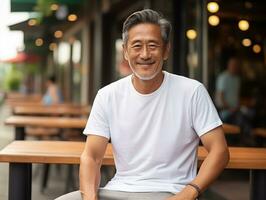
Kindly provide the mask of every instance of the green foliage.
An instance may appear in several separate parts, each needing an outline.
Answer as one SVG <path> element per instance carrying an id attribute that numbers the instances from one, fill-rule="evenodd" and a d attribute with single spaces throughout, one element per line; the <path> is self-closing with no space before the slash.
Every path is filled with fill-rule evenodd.
<path id="1" fill-rule="evenodd" d="M 4 83 L 7 90 L 12 91 L 18 91 L 20 87 L 20 85 L 22 81 L 22 73 L 17 70 L 13 65 L 11 69 L 11 70 L 8 71 L 5 77 Z"/>
<path id="2" fill-rule="evenodd" d="M 28 64 L 24 64 L 23 69 L 24 76 L 25 75 L 36 75 L 40 73 L 40 68 L 39 64 L 35 63 L 26 63 Z"/>
<path id="3" fill-rule="evenodd" d="M 37 17 L 37 20 L 40 24 L 40 20 L 41 21 L 43 17 L 47 17 L 52 15 L 53 12 L 50 7 L 51 7 L 52 3 L 53 4 L 57 2 L 54 0 L 37 0 L 37 4 L 35 8 L 33 9 L 41 14 L 39 15 L 41 16 Z"/>

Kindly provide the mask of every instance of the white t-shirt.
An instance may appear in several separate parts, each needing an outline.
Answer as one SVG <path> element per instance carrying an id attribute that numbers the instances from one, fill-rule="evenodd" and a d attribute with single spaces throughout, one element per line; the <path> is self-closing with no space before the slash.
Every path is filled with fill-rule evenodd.
<path id="1" fill-rule="evenodd" d="M 169 73 L 164 71 L 164 79 L 162 84 L 155 92 L 148 94 L 141 94 L 136 91 L 131 81 L 131 75 L 113 83 L 99 90 L 94 102 L 84 133 L 110 138 L 113 146 L 114 158 L 117 171 L 114 177 L 105 187 L 104 189 L 133 192 L 167 192 L 178 193 L 188 183 L 193 180 L 196 175 L 197 167 L 197 149 L 200 136 L 222 124 L 215 108 L 206 90 L 202 84 L 197 81 Z"/>

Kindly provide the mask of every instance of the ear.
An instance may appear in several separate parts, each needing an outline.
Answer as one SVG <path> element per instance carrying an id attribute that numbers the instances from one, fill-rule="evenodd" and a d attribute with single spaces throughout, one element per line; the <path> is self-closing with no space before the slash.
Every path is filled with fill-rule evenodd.
<path id="1" fill-rule="evenodd" d="M 169 41 L 168 44 L 165 46 L 163 54 L 163 59 L 164 61 L 168 59 L 170 52 L 171 46 Z"/>
<path id="2" fill-rule="evenodd" d="M 124 44 L 122 45 L 123 49 L 123 55 L 126 61 L 127 60 L 128 62 L 128 54 L 126 49 L 126 45 Z"/>

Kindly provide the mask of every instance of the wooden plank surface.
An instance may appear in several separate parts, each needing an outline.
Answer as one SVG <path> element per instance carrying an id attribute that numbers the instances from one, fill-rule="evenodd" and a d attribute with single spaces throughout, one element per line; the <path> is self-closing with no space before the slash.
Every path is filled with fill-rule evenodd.
<path id="1" fill-rule="evenodd" d="M 11 125 L 16 127 L 35 126 L 40 127 L 59 128 L 85 128 L 85 126 L 87 122 L 87 118 L 83 118 L 65 117 L 49 117 L 31 116 L 10 116 L 5 120 L 5 124 L 7 125 Z"/>
<path id="2" fill-rule="evenodd" d="M 31 106 L 44 106 L 44 104 L 40 101 L 28 101 L 24 100 L 26 101 L 16 100 L 8 100 L 6 101 L 5 102 L 5 103 L 13 108 L 17 106 L 24 106 L 22 107 Z M 62 107 L 66 106 L 68 107 L 70 106 L 75 107 L 79 107 L 83 105 L 77 105 L 72 103 L 64 102 L 66 103 L 61 103 L 57 104 L 49 105 L 49 107 L 58 107 L 58 106 Z"/>
<path id="3" fill-rule="evenodd" d="M 0 162 L 10 162 L 33 163 L 54 163 L 75 164 L 79 164 L 79 159 L 84 147 L 84 142 L 55 141 L 54 141 L 14 141 L 0 151 Z M 259 148 L 237 147 L 229 147 L 230 155 L 230 161 L 226 168 L 237 169 L 266 169 L 266 148 Z M 113 165 L 114 163 L 112 153 L 112 148 L 109 144 L 103 161 L 104 165 Z M 203 147 L 199 147 L 198 151 L 198 155 L 199 165 L 204 160 L 207 155 L 207 151 Z"/>
<path id="4" fill-rule="evenodd" d="M 230 157 L 230 159 L 229 163 L 226 168 L 235 169 L 266 169 L 266 148 L 261 148 L 241 147 L 229 147 Z M 207 154 L 206 150 L 202 147 L 199 147 L 198 151 L 198 155 L 199 161 L 203 161 Z"/>
<path id="5" fill-rule="evenodd" d="M 266 138 L 266 128 L 255 128 L 252 130 L 253 134 L 253 135 L 261 137 Z"/>
<path id="6" fill-rule="evenodd" d="M 6 96 L 6 100 L 15 100 L 19 101 L 17 100 L 26 101 L 41 101 L 42 97 L 42 95 L 40 94 L 24 94 L 16 92 L 9 92 L 11 93 L 7 93 Z"/>
<path id="7" fill-rule="evenodd" d="M 0 152 L 0 162 L 7 162 L 30 163 L 45 163 L 79 164 L 80 160 L 80 156 L 84 148 L 85 142 L 57 141 L 14 141 L 8 145 L 2 150 Z M 105 165 L 114 165 L 112 153 L 112 149 L 111 145 L 108 145 L 105 155 L 103 163 Z"/>
<path id="8" fill-rule="evenodd" d="M 80 128 L 85 127 L 87 119 L 79 118 L 56 117 L 49 117 L 29 116 L 10 116 L 5 120 L 5 124 L 7 125 L 11 125 L 19 127 L 24 126 L 41 126 L 45 127 L 64 128 L 72 128 L 72 126 L 74 126 L 73 128 Z M 226 134 L 239 134 L 241 129 L 237 126 L 228 124 L 223 124 L 223 128 Z M 56 108 L 52 108 L 50 109 L 54 109 Z"/>
<path id="9" fill-rule="evenodd" d="M 88 115 L 90 111 L 90 106 L 75 107 L 71 106 L 17 106 L 15 107 L 14 108 L 13 113 L 17 115 Z"/>

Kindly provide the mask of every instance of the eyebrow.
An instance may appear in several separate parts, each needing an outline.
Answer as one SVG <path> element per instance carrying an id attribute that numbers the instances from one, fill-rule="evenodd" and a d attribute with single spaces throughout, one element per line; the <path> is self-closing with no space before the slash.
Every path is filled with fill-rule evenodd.
<path id="1" fill-rule="evenodd" d="M 156 40 L 154 40 L 150 39 L 152 40 L 147 40 L 147 43 L 153 43 L 160 44 L 160 42 Z M 130 43 L 133 44 L 138 43 L 142 43 L 143 41 L 138 39 L 136 40 L 134 40 Z"/>

